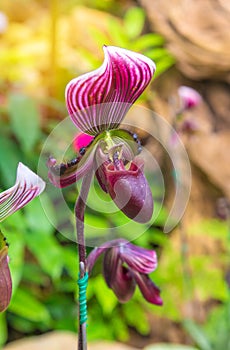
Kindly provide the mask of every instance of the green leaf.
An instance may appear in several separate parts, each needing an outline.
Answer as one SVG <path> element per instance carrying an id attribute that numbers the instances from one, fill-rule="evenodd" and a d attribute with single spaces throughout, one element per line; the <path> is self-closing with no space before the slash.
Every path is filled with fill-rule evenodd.
<path id="1" fill-rule="evenodd" d="M 65 247 L 64 251 L 63 252 L 63 262 L 64 266 L 68 271 L 69 274 L 75 282 L 78 278 L 78 274 L 77 259 L 77 252 L 76 248 L 74 249 L 69 248 L 71 247 Z"/>
<path id="2" fill-rule="evenodd" d="M 169 53 L 166 49 L 162 47 L 163 48 L 155 48 L 145 51 L 145 55 L 152 59 L 153 60 L 159 60 L 164 58 L 164 57 L 168 58 L 166 57 L 172 57 L 169 54 Z"/>
<path id="3" fill-rule="evenodd" d="M 168 55 L 169 56 L 166 56 L 162 59 L 156 63 L 156 67 L 155 78 L 157 77 L 167 70 L 171 67 L 172 67 L 175 62 L 175 59 Z"/>
<path id="4" fill-rule="evenodd" d="M 38 140 L 40 136 L 40 128 L 39 113 L 36 105 L 33 99 L 30 98 L 30 97 L 18 94 L 12 94 L 9 98 L 9 113 L 11 125 L 14 132 L 17 138 L 20 143 L 22 148 L 26 153 L 32 150 Z"/>
<path id="5" fill-rule="evenodd" d="M 88 28 L 91 36 L 94 40 L 98 47 L 100 47 L 109 43 L 109 39 L 108 36 L 99 29 L 94 26 L 91 26 Z"/>
<path id="6" fill-rule="evenodd" d="M 145 14 L 142 8 L 134 7 L 127 11 L 124 17 L 124 28 L 126 33 L 130 39 L 133 39 L 140 35 L 143 29 L 145 21 Z"/>
<path id="7" fill-rule="evenodd" d="M 49 235 L 45 232 L 39 231 L 34 231 L 27 234 L 26 237 L 27 246 L 37 259 L 39 262 L 44 272 L 48 273 L 50 277 L 54 280 L 60 278 L 63 267 L 63 259 L 62 248 L 58 244 L 55 237 Z"/>
<path id="8" fill-rule="evenodd" d="M 130 300 L 129 302 L 123 305 L 123 309 L 127 323 L 130 326 L 134 327 L 139 333 L 143 335 L 147 335 L 150 331 L 150 326 L 148 320 L 146 310 L 142 307 L 144 306 L 140 304 L 133 300 Z"/>
<path id="9" fill-rule="evenodd" d="M 8 333 L 7 329 L 6 314 L 4 313 L 0 313 L 0 331 L 1 329 L 0 334 L 0 346 L 4 344 L 7 340 L 7 337 Z"/>
<path id="10" fill-rule="evenodd" d="M 146 34 L 137 39 L 133 45 L 132 49 L 138 51 L 144 51 L 144 50 L 152 48 L 156 46 L 162 46 L 164 43 L 164 38 L 158 34 L 151 33 L 147 33 L 149 34 Z"/>
<path id="11" fill-rule="evenodd" d="M 43 209 L 41 203 L 40 198 L 34 198 L 24 209 L 25 215 L 27 220 L 28 226 L 31 231 L 39 231 L 46 232 L 47 235 L 51 234 L 54 230 L 54 229 Z M 51 208 L 52 204 L 47 202 L 46 207 L 47 209 L 47 207 Z M 49 199 L 45 193 L 43 197 L 43 200 Z"/>
<path id="12" fill-rule="evenodd" d="M 1 134 L 0 136 L 1 140 L 0 155 L 1 162 L 0 160 L 1 185 L 4 183 L 6 187 L 10 187 L 14 185 L 16 178 L 16 171 L 18 163 L 20 159 L 20 153 L 16 144 L 14 143 L 8 138 Z"/>
<path id="13" fill-rule="evenodd" d="M 34 297 L 31 294 L 31 292 L 21 288 L 22 289 L 17 289 L 16 293 L 15 294 L 9 307 L 9 311 L 18 315 L 31 321 L 38 322 L 43 322 L 43 323 L 48 325 L 49 324 L 51 320 L 50 315 L 48 311 L 45 306 Z"/>
<path id="14" fill-rule="evenodd" d="M 184 326 L 187 331 L 196 343 L 200 348 L 202 350 L 213 350 L 213 349 L 209 341 L 209 340 L 200 327 L 197 326 L 193 321 L 189 320 L 185 320 L 183 323 Z"/>
<path id="15" fill-rule="evenodd" d="M 43 273 L 43 272 L 38 264 L 26 262 L 23 269 L 23 274 L 22 279 L 23 277 L 23 282 L 27 282 L 32 283 L 35 285 L 39 285 L 39 286 L 43 285 L 48 285 L 49 283 L 49 277 Z"/>
<path id="16" fill-rule="evenodd" d="M 108 28 L 110 35 L 111 41 L 110 45 L 120 46 L 121 47 L 128 48 L 128 39 L 121 24 L 118 20 L 114 18 L 110 18 L 108 24 Z"/>
<path id="17" fill-rule="evenodd" d="M 24 249 L 25 247 L 24 232 L 21 232 L 15 231 L 6 236 L 9 243 L 9 253 L 10 261 L 9 265 L 11 273 L 12 278 L 13 290 L 13 295 L 17 288 L 17 287 L 21 280 L 23 271 L 24 261 Z"/>
<path id="18" fill-rule="evenodd" d="M 97 299 L 102 309 L 103 314 L 106 315 L 111 315 L 111 314 L 115 307 L 118 303 L 117 299 L 112 290 L 107 287 L 101 275 L 100 275 L 93 279 L 94 287 L 94 291 Z"/>
<path id="19" fill-rule="evenodd" d="M 26 334 L 34 332 L 36 332 L 37 328 L 38 328 L 38 324 L 29 320 L 12 313 L 8 313 L 8 317 L 9 323 L 11 327 L 12 328 L 22 333 L 26 333 Z M 41 322 L 40 324 L 40 329 L 45 330 L 47 330 L 43 328 L 48 328 L 43 326 L 41 328 Z"/>

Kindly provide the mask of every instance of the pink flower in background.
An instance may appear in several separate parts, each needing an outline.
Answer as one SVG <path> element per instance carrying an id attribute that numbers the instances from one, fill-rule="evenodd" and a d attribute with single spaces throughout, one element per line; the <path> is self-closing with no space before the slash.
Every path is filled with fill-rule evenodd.
<path id="1" fill-rule="evenodd" d="M 178 89 L 178 93 L 180 98 L 181 106 L 181 107 L 183 110 L 190 109 L 194 107 L 198 106 L 202 99 L 200 94 L 194 89 L 190 87 L 184 86 L 180 86 Z"/>

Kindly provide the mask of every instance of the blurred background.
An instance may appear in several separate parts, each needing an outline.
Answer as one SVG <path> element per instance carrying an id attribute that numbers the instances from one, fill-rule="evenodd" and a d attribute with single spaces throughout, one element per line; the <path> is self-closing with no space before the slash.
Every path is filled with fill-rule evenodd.
<path id="1" fill-rule="evenodd" d="M 41 150 L 44 142 L 51 131 L 67 114 L 64 98 L 65 86 L 72 78 L 99 67 L 103 60 L 103 44 L 114 45 L 142 53 L 154 60 L 158 69 L 154 81 L 138 103 L 156 112 L 172 123 L 172 110 L 178 87 L 182 85 L 191 86 L 201 94 L 202 102 L 197 108 L 187 111 L 185 117 L 197 126 L 181 133 L 191 163 L 192 173 L 192 188 L 189 202 L 184 216 L 180 224 L 169 235 L 162 232 L 172 198 L 173 179 L 167 173 L 168 165 L 164 155 L 156 148 L 151 149 L 162 169 L 166 185 L 166 197 L 158 216 L 146 233 L 133 242 L 149 249 L 156 249 L 159 260 L 159 267 L 153 274 L 154 282 L 161 288 L 164 306 L 159 308 L 146 303 L 138 291 L 129 303 L 121 305 L 107 287 L 100 273 L 100 264 L 91 278 L 88 290 L 88 341 L 111 341 L 121 349 L 123 343 L 127 348 L 170 349 L 173 344 L 188 345 L 182 349 L 221 350 L 230 350 L 230 228 L 229 224 L 230 214 L 230 121 L 229 117 L 230 51 L 229 31 L 230 13 L 229 3 L 222 0 L 206 0 L 194 2 L 183 0 L 143 0 L 135 1 L 95 0 L 67 0 L 63 2 L 56 0 L 0 0 L 0 141 L 0 190 L 13 186 L 17 164 L 20 160 L 36 172 Z M 1 229 L 9 242 L 10 267 L 13 278 L 13 298 L 8 310 L 0 315 L 0 343 L 2 348 L 8 343 L 6 349 L 24 349 L 17 340 L 54 331 L 53 345 L 58 338 L 59 331 L 67 345 L 66 334 L 71 336 L 77 332 L 76 286 L 77 274 L 77 256 L 76 245 L 61 235 L 48 221 L 38 198 L 1 224 Z M 109 225 L 108 216 L 101 214 L 95 215 L 89 210 L 86 217 L 93 226 Z M 75 206 L 76 192 L 71 188 L 65 195 L 71 209 Z M 154 180 L 152 186 L 154 198 L 161 198 L 163 194 Z M 52 215 L 55 209 L 48 195 L 44 193 L 43 198 Z M 166 343 L 165 347 L 154 348 L 155 343 Z M 122 220 L 118 213 L 116 220 Z M 29 347 L 36 349 L 35 343 Z"/>

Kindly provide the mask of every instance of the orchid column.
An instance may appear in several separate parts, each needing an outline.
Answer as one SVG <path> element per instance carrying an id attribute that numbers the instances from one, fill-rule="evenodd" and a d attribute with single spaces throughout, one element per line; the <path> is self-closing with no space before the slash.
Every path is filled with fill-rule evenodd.
<path id="1" fill-rule="evenodd" d="M 140 223 L 145 223 L 151 219 L 153 208 L 153 201 L 151 191 L 143 171 L 144 165 L 140 155 L 141 145 L 137 135 L 119 127 L 129 109 L 149 84 L 155 71 L 155 63 L 143 55 L 113 46 L 104 46 L 104 53 L 105 57 L 103 65 L 98 69 L 74 79 L 66 87 L 66 103 L 70 117 L 75 125 L 81 131 L 76 142 L 83 145 L 79 150 L 77 157 L 67 163 L 56 164 L 56 160 L 52 158 L 48 161 L 50 181 L 56 186 L 62 188 L 74 183 L 83 177 L 81 192 L 75 207 L 77 234 L 79 253 L 80 277 L 84 279 L 87 275 L 84 234 L 84 214 L 88 192 L 93 174 L 95 175 L 103 191 L 109 194 L 116 205 L 127 217 Z M 80 323 L 79 335 L 79 349 L 86 348 L 85 324 Z"/>

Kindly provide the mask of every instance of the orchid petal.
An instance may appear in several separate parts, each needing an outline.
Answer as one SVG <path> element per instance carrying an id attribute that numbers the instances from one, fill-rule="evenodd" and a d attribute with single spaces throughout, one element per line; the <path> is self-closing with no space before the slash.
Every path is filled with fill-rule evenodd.
<path id="1" fill-rule="evenodd" d="M 87 258 L 87 270 L 89 275 L 90 275 L 94 266 L 94 265 L 99 257 L 105 252 L 107 248 L 105 247 L 95 247 L 90 253 Z"/>
<path id="2" fill-rule="evenodd" d="M 55 186 L 59 188 L 63 188 L 75 183 L 79 180 L 91 169 L 92 169 L 93 163 L 93 159 L 94 153 L 93 153 L 88 156 L 89 157 L 85 156 L 83 162 L 75 164 L 74 165 L 75 161 L 73 159 L 73 165 L 71 165 L 71 160 L 70 164 L 66 164 L 62 163 L 59 165 L 56 164 L 56 159 L 52 158 L 53 165 L 50 165 L 50 159 L 47 163 L 47 165 L 49 169 L 48 176 L 51 183 Z M 62 174 L 62 167 L 64 167 L 64 171 Z"/>
<path id="3" fill-rule="evenodd" d="M 17 176 L 15 185 L 4 192 L 0 193 L 0 221 L 2 221 L 10 215 L 16 211 L 23 207 L 34 198 L 42 193 L 45 187 L 45 183 L 42 179 L 23 164 L 19 162 L 17 170 Z"/>
<path id="4" fill-rule="evenodd" d="M 76 158 L 71 161 L 67 163 L 56 164 L 56 159 L 52 158 L 48 159 L 47 165 L 49 169 L 48 176 L 51 183 L 56 187 L 63 188 L 72 184 L 76 182 L 82 178 L 86 173 L 93 168 L 94 161 L 94 157 L 98 142 L 104 137 L 104 133 L 103 133 L 92 139 L 90 143 L 84 147 L 84 154 L 78 154 Z"/>
<path id="5" fill-rule="evenodd" d="M 9 262 L 8 253 L 8 247 L 5 241 L 5 239 L 1 232 L 0 233 L 0 312 L 3 312 L 8 306 L 11 298 L 12 292 L 12 283 L 8 262 Z"/>
<path id="6" fill-rule="evenodd" d="M 117 246 L 121 246 L 119 245 L 128 243 L 128 241 L 124 239 L 117 239 L 106 242 L 102 246 L 94 248 L 90 253 L 87 258 L 87 270 L 90 276 L 93 267 L 97 260 L 101 255 L 102 254 L 110 248 L 116 247 Z"/>
<path id="7" fill-rule="evenodd" d="M 128 244 L 122 245 L 120 247 L 120 255 L 122 260 L 128 265 L 131 270 L 137 271 L 141 273 L 147 274 L 154 271 L 156 269 L 157 265 L 157 256 L 155 251 L 153 250 L 148 250 L 138 246 L 136 246 L 130 243 L 126 243 Z"/>
<path id="8" fill-rule="evenodd" d="M 109 164 L 106 170 L 107 184 L 107 189 L 110 195 L 114 202 L 121 211 L 127 216 L 133 220 L 140 223 L 144 223 L 148 222 L 151 218 L 153 211 L 153 200 L 151 191 L 143 172 L 143 163 L 139 159 L 135 159 L 136 163 L 132 162 L 130 166 L 129 170 L 115 170 L 113 164 Z"/>
<path id="9" fill-rule="evenodd" d="M 89 134 L 95 135 L 104 130 L 113 129 L 118 127 L 127 112 L 132 105 L 142 93 L 150 82 L 155 71 L 155 65 L 153 61 L 143 55 L 121 48 L 110 46 L 104 46 L 104 51 L 105 57 L 102 66 L 98 69 L 92 72 L 83 75 L 70 81 L 66 88 L 66 102 L 68 111 L 73 122 L 80 130 Z"/>
<path id="10" fill-rule="evenodd" d="M 109 288 L 110 287 L 111 289 L 111 285 L 116 277 L 116 275 L 119 263 L 119 247 L 116 246 L 107 250 L 106 251 L 104 255 L 103 268 L 103 274 L 106 282 Z"/>
<path id="11" fill-rule="evenodd" d="M 127 268 L 123 266 L 119 258 L 119 249 L 120 248 L 116 247 L 106 251 L 104 258 L 103 271 L 104 278 L 109 288 L 111 288 L 121 303 L 125 303 L 132 297 L 135 290 L 135 282 L 130 272 Z"/>
<path id="12" fill-rule="evenodd" d="M 153 304 L 161 306 L 163 303 L 163 302 L 160 296 L 160 290 L 151 280 L 147 275 L 132 271 L 135 280 L 138 285 L 141 292 L 143 296 L 146 300 L 147 301 Z"/>

